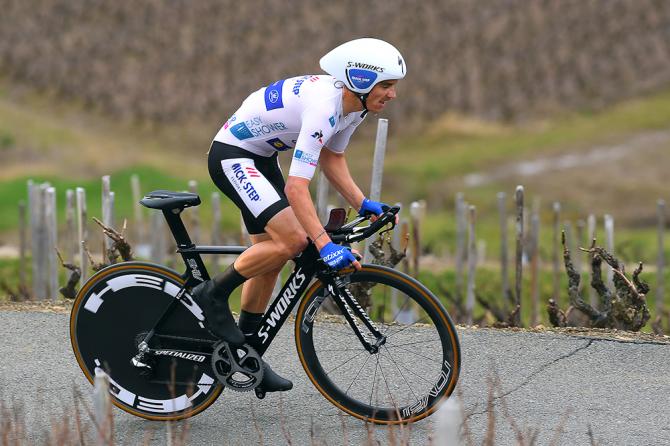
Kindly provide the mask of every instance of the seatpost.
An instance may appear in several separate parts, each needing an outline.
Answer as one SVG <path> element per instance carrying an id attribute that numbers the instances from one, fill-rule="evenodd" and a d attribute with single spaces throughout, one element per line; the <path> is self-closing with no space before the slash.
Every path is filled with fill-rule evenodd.
<path id="1" fill-rule="evenodd" d="M 195 247 L 190 237 L 180 216 L 184 208 L 164 209 L 163 213 L 173 236 L 177 244 L 177 250 L 181 255 L 187 270 L 182 276 L 186 281 L 186 287 L 192 287 L 199 283 L 211 279 L 199 253 L 192 250 L 188 252 L 182 252 L 182 250 L 187 250 Z"/>
<path id="2" fill-rule="evenodd" d="M 176 208 L 172 209 L 166 209 L 162 211 L 177 245 L 178 248 L 190 248 L 194 246 L 186 229 L 180 215 L 184 208 Z"/>

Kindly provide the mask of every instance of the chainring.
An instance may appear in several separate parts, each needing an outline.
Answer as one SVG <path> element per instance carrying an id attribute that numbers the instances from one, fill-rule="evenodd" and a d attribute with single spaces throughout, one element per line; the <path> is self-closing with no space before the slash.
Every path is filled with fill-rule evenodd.
<path id="1" fill-rule="evenodd" d="M 225 341 L 221 341 L 214 345 L 211 362 L 212 369 L 218 380 L 227 388 L 235 391 L 244 392 L 255 389 L 261 382 L 263 378 L 263 368 L 260 356 L 252 347 L 247 344 L 236 348 L 232 347 Z"/>

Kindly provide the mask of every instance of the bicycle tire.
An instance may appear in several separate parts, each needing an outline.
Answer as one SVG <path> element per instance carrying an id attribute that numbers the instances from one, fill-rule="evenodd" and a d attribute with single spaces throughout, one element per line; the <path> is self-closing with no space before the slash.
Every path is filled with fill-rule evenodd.
<path id="1" fill-rule="evenodd" d="M 126 262 L 109 266 L 92 276 L 82 287 L 74 301 L 70 319 L 70 335 L 73 351 L 79 365 L 89 382 L 93 383 L 96 373 L 104 373 L 109 377 L 111 399 L 114 405 L 131 414 L 150 420 L 167 421 L 188 418 L 204 410 L 218 398 L 224 388 L 216 379 L 209 362 L 204 360 L 200 363 L 162 356 L 155 360 L 154 376 L 148 378 L 129 362 L 137 352 L 138 339 L 154 326 L 185 282 L 178 273 L 162 266 L 143 262 Z M 187 307 L 187 301 L 181 300 L 182 305 L 177 305 L 161 325 L 161 334 L 215 340 L 202 324 L 202 313 L 197 306 Z"/>
<path id="2" fill-rule="evenodd" d="M 301 363 L 310 380 L 322 395 L 341 410 L 364 421 L 379 424 L 400 424 L 415 422 L 433 413 L 441 401 L 453 392 L 460 370 L 460 347 L 457 334 L 448 313 L 433 294 L 416 280 L 396 270 L 376 265 L 363 265 L 362 269 L 350 275 L 349 291 L 370 286 L 377 310 L 371 311 L 370 318 L 388 338 L 377 354 L 371 354 L 365 349 L 341 314 L 325 315 L 321 305 L 331 298 L 322 283 L 317 280 L 308 290 L 297 311 L 295 325 L 296 346 Z M 404 294 L 400 306 L 390 310 L 380 301 L 387 292 Z M 442 351 L 440 359 L 425 352 L 431 348 Z M 405 358 L 410 364 L 398 365 Z M 366 383 L 373 376 L 371 386 Z M 383 367 L 390 364 L 385 374 Z"/>

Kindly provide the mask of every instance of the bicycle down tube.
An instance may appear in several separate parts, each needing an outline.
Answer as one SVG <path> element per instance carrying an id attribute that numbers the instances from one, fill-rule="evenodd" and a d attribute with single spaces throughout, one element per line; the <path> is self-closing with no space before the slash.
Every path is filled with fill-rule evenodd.
<path id="1" fill-rule="evenodd" d="M 294 308 L 300 300 L 311 283 L 316 274 L 316 249 L 310 250 L 308 249 L 295 259 L 296 265 L 293 271 L 278 294 L 265 312 L 262 320 L 249 342 L 254 345 L 258 345 L 257 352 L 262 356 L 272 342 Z"/>

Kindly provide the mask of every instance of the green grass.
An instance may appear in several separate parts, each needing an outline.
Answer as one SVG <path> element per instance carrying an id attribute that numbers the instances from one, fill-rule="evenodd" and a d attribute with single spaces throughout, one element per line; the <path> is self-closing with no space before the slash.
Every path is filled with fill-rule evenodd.
<path id="1" fill-rule="evenodd" d="M 655 268 L 658 257 L 658 230 L 652 226 L 641 228 L 615 228 L 614 254 L 629 266 L 640 262 L 644 263 L 645 268 Z M 440 257 L 452 258 L 456 248 L 456 224 L 454 212 L 446 211 L 436 211 L 424 222 L 422 234 L 422 244 L 424 252 L 434 254 Z M 475 229 L 477 243 L 483 242 L 486 248 L 486 256 L 488 261 L 496 261 L 500 258 L 501 238 L 497 210 L 491 210 L 489 214 L 478 218 Z M 550 214 L 541 219 L 539 248 L 541 260 L 549 265 L 553 255 L 554 240 L 553 225 Z M 507 234 L 508 254 L 511 262 L 515 254 L 516 244 L 515 218 L 511 216 L 507 226 Z M 600 219 L 596 234 L 598 246 L 605 246 L 604 230 Z M 664 251 L 666 255 L 666 264 L 670 259 L 670 234 L 664 237 Z M 587 236 L 584 232 L 584 239 L 580 246 L 587 248 L 591 243 L 586 241 Z M 575 221 L 572 220 L 572 236 L 576 237 Z M 560 253 L 562 257 L 562 246 L 559 244 Z M 526 227 L 524 231 L 530 231 L 530 227 Z"/>
<path id="2" fill-rule="evenodd" d="M 0 232 L 15 229 L 18 223 L 18 201 L 28 202 L 28 180 L 32 179 L 35 184 L 47 183 L 56 188 L 56 196 L 59 223 L 63 224 L 65 220 L 66 191 L 70 189 L 75 190 L 78 186 L 86 189 L 87 211 L 89 217 L 96 217 L 101 220 L 102 184 L 101 178 L 87 179 L 69 179 L 53 176 L 35 176 L 30 178 L 24 177 L 0 183 L 0 207 L 3 217 L 0 221 Z M 115 193 L 115 211 L 117 226 L 120 227 L 123 218 L 133 219 L 135 204 L 132 197 L 131 180 L 132 175 L 139 175 L 142 194 L 156 189 L 183 190 L 188 190 L 188 181 L 147 166 L 135 166 L 135 167 L 113 172 L 111 176 L 111 188 Z M 213 192 L 219 190 L 210 182 L 199 182 L 198 191 L 203 201 L 201 214 L 204 225 L 212 222 L 210 197 Z M 239 215 L 237 209 L 227 200 L 222 200 L 222 224 L 225 229 L 232 230 L 239 228 Z M 155 211 L 144 208 L 145 214 Z"/>
<path id="3" fill-rule="evenodd" d="M 19 259 L 14 259 L 0 258 L 0 281 L 4 281 L 11 289 L 17 290 L 20 283 L 20 263 Z M 30 284 L 32 275 L 29 266 L 30 259 L 26 259 L 26 267 L 25 276 L 26 284 Z M 4 298 L 4 292 L 1 297 L 0 298 Z"/>

